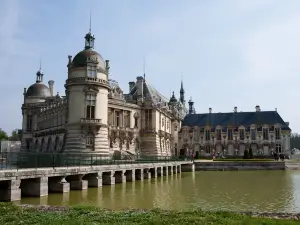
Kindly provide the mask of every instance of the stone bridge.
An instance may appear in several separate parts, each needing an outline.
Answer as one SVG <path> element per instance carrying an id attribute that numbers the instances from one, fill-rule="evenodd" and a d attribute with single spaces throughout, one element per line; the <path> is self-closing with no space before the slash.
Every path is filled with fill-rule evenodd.
<path id="1" fill-rule="evenodd" d="M 16 201 L 21 199 L 21 196 L 34 196 L 36 197 L 45 196 L 52 192 L 60 193 L 67 192 L 71 190 L 81 190 L 86 189 L 89 187 L 99 187 L 103 185 L 114 185 L 115 183 L 132 182 L 136 180 L 155 178 L 159 176 L 165 176 L 177 173 L 192 171 L 194 170 L 194 163 L 185 161 L 174 162 L 152 163 L 124 164 L 116 165 L 87 166 L 73 167 L 40 168 L 24 169 L 14 170 L 16 169 L 7 170 L 0 170 L 0 201 Z"/>

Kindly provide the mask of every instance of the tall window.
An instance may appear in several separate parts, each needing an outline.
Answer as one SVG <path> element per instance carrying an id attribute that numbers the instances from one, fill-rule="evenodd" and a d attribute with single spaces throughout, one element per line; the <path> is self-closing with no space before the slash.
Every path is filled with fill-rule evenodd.
<path id="1" fill-rule="evenodd" d="M 232 129 L 228 129 L 228 140 L 233 140 L 233 130 Z"/>
<path id="2" fill-rule="evenodd" d="M 88 69 L 88 77 L 95 78 L 97 77 L 97 70 L 96 66 L 89 66 Z"/>
<path id="3" fill-rule="evenodd" d="M 31 131 L 32 129 L 32 115 L 27 115 L 27 123 L 26 127 L 27 131 Z"/>
<path id="4" fill-rule="evenodd" d="M 245 130 L 244 129 L 240 129 L 239 132 L 239 138 L 240 140 L 244 140 L 245 136 Z"/>
<path id="5" fill-rule="evenodd" d="M 221 140 L 221 129 L 217 129 L 216 132 L 216 140 Z"/>
<path id="6" fill-rule="evenodd" d="M 209 130 L 205 130 L 205 140 L 208 141 L 212 138 L 210 137 L 211 135 L 211 131 Z"/>
<path id="7" fill-rule="evenodd" d="M 92 94 L 88 94 L 87 96 L 86 109 L 86 118 L 95 118 L 95 111 L 96 99 L 96 95 Z"/>
<path id="8" fill-rule="evenodd" d="M 152 110 L 145 110 L 145 124 L 147 129 L 151 129 L 152 127 Z M 165 122 L 166 121 L 162 122 L 164 124 Z"/>
<path id="9" fill-rule="evenodd" d="M 275 128 L 275 138 L 276 140 L 280 140 L 280 128 Z"/>
<path id="10" fill-rule="evenodd" d="M 120 113 L 121 112 L 117 111 L 115 113 L 116 120 L 115 118 L 116 124 L 114 124 L 118 127 L 120 127 Z"/>
<path id="11" fill-rule="evenodd" d="M 251 140 L 254 140 L 252 141 L 256 140 L 256 129 L 251 129 L 250 134 L 251 132 Z"/>
<path id="12" fill-rule="evenodd" d="M 86 137 L 86 146 L 88 149 L 92 149 L 93 151 L 94 147 L 94 134 L 91 132 L 89 132 Z"/>
<path id="13" fill-rule="evenodd" d="M 269 139 L 269 135 L 268 128 L 263 128 L 263 140 L 268 140 Z"/>
<path id="14" fill-rule="evenodd" d="M 138 117 L 134 117 L 134 123 L 135 123 L 134 127 L 137 128 L 138 128 Z"/>

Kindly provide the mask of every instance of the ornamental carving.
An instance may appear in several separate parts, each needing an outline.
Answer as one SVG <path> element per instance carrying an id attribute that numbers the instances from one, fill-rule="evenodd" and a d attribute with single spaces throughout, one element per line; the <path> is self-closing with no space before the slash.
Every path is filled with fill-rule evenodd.
<path id="1" fill-rule="evenodd" d="M 135 112 L 133 116 L 135 117 L 133 118 L 139 118 L 139 113 Z"/>

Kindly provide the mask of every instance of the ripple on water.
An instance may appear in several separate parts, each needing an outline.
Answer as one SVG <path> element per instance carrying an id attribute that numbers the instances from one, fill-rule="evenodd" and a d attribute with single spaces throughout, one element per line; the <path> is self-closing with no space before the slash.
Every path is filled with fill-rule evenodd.
<path id="1" fill-rule="evenodd" d="M 133 183 L 117 184 L 114 186 L 104 186 L 100 188 L 91 188 L 85 191 L 73 191 L 63 194 L 51 194 L 47 197 L 39 198 L 22 198 L 21 203 L 26 204 L 72 205 L 83 204 L 93 205 L 105 208 L 116 209 L 138 208 L 149 209 L 153 208 L 174 209 L 201 208 L 207 210 L 260 211 L 281 212 L 300 212 L 300 171 L 234 171 L 208 172 L 200 172 L 180 174 L 150 180 L 138 181 Z"/>

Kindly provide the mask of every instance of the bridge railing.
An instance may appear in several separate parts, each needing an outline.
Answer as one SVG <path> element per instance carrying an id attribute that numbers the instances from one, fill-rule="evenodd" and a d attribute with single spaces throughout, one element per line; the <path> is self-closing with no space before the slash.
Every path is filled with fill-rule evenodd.
<path id="1" fill-rule="evenodd" d="M 5 153 L 0 153 L 0 170 L 14 169 L 31 168 L 59 167 L 69 167 L 88 166 L 107 165 L 130 164 L 136 164 L 162 162 L 183 161 L 188 159 L 186 157 L 172 156 L 142 156 L 144 155 L 136 156 L 112 157 L 102 156 L 98 154 L 82 153 L 34 153 L 9 152 Z"/>

